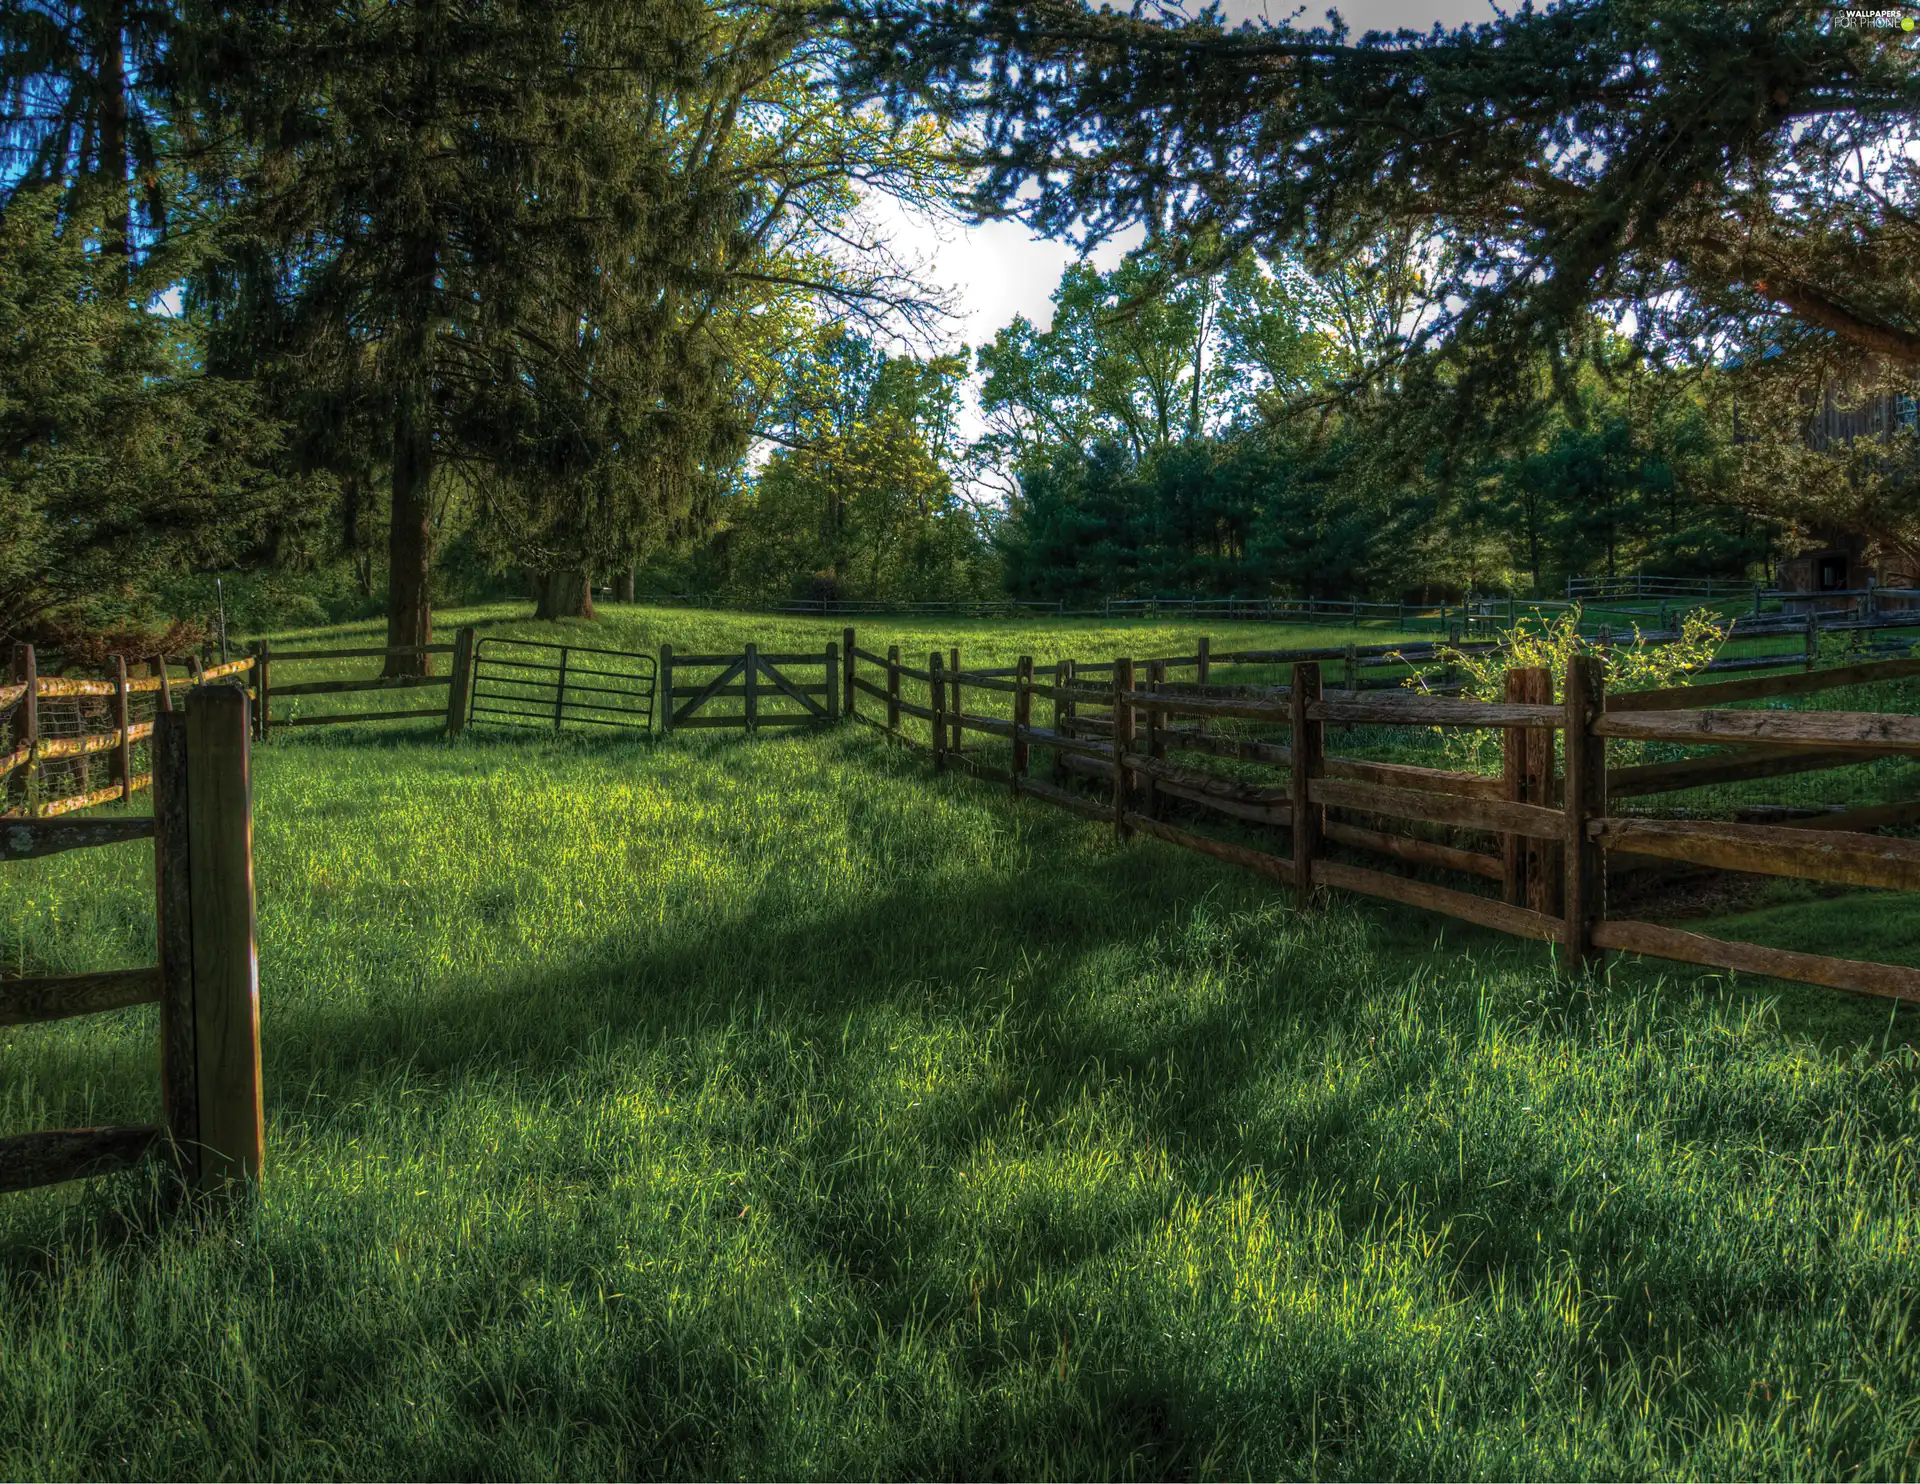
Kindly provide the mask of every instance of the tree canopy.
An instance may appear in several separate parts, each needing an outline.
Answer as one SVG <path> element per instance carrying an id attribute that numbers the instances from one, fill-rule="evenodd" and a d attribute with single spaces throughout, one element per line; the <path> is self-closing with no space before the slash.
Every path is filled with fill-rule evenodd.
<path id="1" fill-rule="evenodd" d="M 1197 15 L 1093 12 L 1072 0 L 847 0 L 824 9 L 852 27 L 848 87 L 886 86 L 898 107 L 927 107 L 972 126 L 980 213 L 1018 216 L 1042 232 L 1094 243 L 1138 222 L 1173 249 L 1220 260 L 1250 245 L 1297 249 L 1318 270 L 1349 261 L 1360 245 L 1399 230 L 1426 242 L 1439 309 L 1381 360 L 1427 395 L 1445 391 L 1456 429 L 1486 426 L 1536 389 L 1529 367 L 1579 355 L 1594 309 L 1633 307 L 1641 353 L 1670 356 L 1714 337 L 1842 344 L 1856 354 L 1920 365 L 1920 285 L 1912 271 L 1920 219 L 1910 141 L 1920 88 L 1907 33 L 1813 4 L 1755 0 L 1573 0 L 1453 31 L 1350 34 L 1341 23 L 1305 29 L 1250 22 L 1230 31 L 1214 6 Z"/>

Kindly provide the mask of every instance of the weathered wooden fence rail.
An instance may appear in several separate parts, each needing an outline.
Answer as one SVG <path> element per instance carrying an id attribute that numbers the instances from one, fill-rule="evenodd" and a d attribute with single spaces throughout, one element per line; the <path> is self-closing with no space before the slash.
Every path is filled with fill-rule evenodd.
<path id="1" fill-rule="evenodd" d="M 256 737 L 267 741 L 274 726 L 302 726 L 432 719 L 441 720 L 449 732 L 459 731 L 467 704 L 474 635 L 472 628 L 461 628 L 453 642 L 411 646 L 310 649 L 274 651 L 269 640 L 256 641 L 250 648 L 252 686 L 259 703 L 256 710 Z M 454 657 L 449 675 L 432 675 L 430 657 L 422 661 L 426 674 L 322 679 L 282 683 L 275 679 L 275 668 L 347 660 L 438 655 Z M 420 689 L 446 689 L 446 700 L 431 707 L 411 706 L 376 711 L 358 710 L 312 712 L 294 706 L 275 716 L 272 703 L 375 692 L 396 693 Z"/>
<path id="2" fill-rule="evenodd" d="M 1920 969 L 1776 950 L 1604 915 L 1606 875 L 1674 863 L 1906 891 L 1920 890 L 1920 842 L 1877 837 L 1871 829 L 1920 822 L 1920 800 L 1865 806 L 1778 823 L 1646 818 L 1613 810 L 1610 799 L 1920 754 L 1920 717 L 1869 712 L 1713 710 L 1714 706 L 1907 679 L 1920 674 L 1911 659 L 1609 697 L 1597 658 L 1578 658 L 1557 701 L 1546 670 L 1512 670 L 1501 703 L 1398 692 L 1363 694 L 1359 685 L 1322 689 L 1326 653 L 1292 659 L 1287 684 L 1207 684 L 1210 673 L 1229 663 L 1276 664 L 1281 652 L 1101 662 L 1059 661 L 1043 682 L 1028 656 L 1009 669 L 964 669 L 957 649 L 929 652 L 924 669 L 860 647 L 846 631 L 848 715 L 929 753 L 936 769 L 955 768 L 1058 807 L 1231 862 L 1293 885 L 1307 901 L 1327 887 L 1375 896 L 1557 945 L 1575 970 L 1612 948 L 1920 1001 Z M 1499 777 L 1328 755 L 1327 728 L 1348 725 L 1501 729 L 1503 770 Z M 1614 738 L 1726 746 L 1723 754 L 1609 769 L 1607 747 Z M 1208 835 L 1168 818 L 1170 807 L 1289 832 L 1285 850 Z M 1173 751 L 1285 772 L 1270 784 L 1167 759 Z M 1353 854 L 1468 879 L 1454 886 L 1357 863 Z M 1206 728 L 1224 720 L 1265 723 L 1270 735 L 1229 738 Z M 1047 781 L 1029 775 L 1034 748 L 1051 755 Z M 967 691 L 1009 708 L 1004 715 L 967 705 Z M 993 761 L 970 737 L 1010 744 Z M 1105 785 L 1104 797 L 1076 792 L 1075 777 Z M 1050 704 L 1049 725 L 1033 724 L 1034 698 Z M 1354 677 L 1353 656 L 1336 651 L 1342 680 Z M 1173 668 L 1197 670 L 1194 682 L 1169 680 Z"/>
<path id="3" fill-rule="evenodd" d="M 13 818 L 0 820 L 0 862 L 146 839 L 154 840 L 157 964 L 143 968 L 31 979 L 0 979 L 0 1025 L 18 1025 L 159 1003 L 161 1047 L 161 1119 L 153 1124 L 55 1130 L 0 1137 L 0 1193 L 128 1168 L 159 1152 L 172 1160 L 188 1187 L 218 1193 L 260 1176 L 264 1148 L 260 1065 L 254 888 L 252 873 L 248 695 L 236 685 L 196 686 L 185 709 L 162 712 L 153 732 L 153 815 L 145 818 Z"/>
<path id="4" fill-rule="evenodd" d="M 17 644 L 10 660 L 10 683 L 0 686 L 0 816 L 53 817 L 111 802 L 125 802 L 154 783 L 148 755 L 158 716 L 173 709 L 174 683 L 169 662 L 152 664 L 152 675 L 131 676 L 122 657 L 111 656 L 106 680 L 40 676 L 34 645 Z M 188 658 L 184 667 L 195 684 L 248 672 L 251 659 L 203 669 L 197 658 Z M 104 763 L 109 783 L 96 788 L 95 758 Z"/>

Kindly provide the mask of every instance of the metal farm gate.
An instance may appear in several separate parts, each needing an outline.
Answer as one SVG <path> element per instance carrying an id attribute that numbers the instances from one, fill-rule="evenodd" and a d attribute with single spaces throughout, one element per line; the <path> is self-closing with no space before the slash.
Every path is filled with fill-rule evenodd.
<path id="1" fill-rule="evenodd" d="M 496 721 L 508 725 L 560 726 L 572 722 L 651 732 L 656 692 L 656 664 L 652 655 L 539 642 L 487 637 L 476 642 L 468 719 Z"/>

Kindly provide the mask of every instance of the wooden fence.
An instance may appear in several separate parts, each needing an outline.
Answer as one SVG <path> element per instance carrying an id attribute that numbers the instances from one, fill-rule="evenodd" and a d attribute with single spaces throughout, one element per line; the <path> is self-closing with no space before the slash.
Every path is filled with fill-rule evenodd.
<path id="1" fill-rule="evenodd" d="M 0 817 L 52 817 L 131 797 L 152 786 L 151 745 L 159 715 L 173 710 L 174 682 L 171 663 L 155 664 L 148 676 L 130 676 L 124 660 L 113 656 L 105 680 L 40 676 L 34 646 L 21 643 L 14 648 L 9 682 L 0 688 Z M 204 669 L 195 657 L 183 662 L 190 683 L 197 685 L 250 671 L 250 658 Z M 96 764 L 104 763 L 108 783 L 96 787 Z"/>
<path id="2" fill-rule="evenodd" d="M 1216 684 L 1212 674 L 1228 663 L 1272 664 L 1274 652 L 1058 664 L 1040 680 L 1029 657 L 1007 670 L 962 669 L 957 650 L 929 653 L 924 669 L 859 648 L 847 637 L 848 714 L 929 752 L 935 770 L 957 768 L 1075 813 L 1238 864 L 1294 886 L 1305 901 L 1327 888 L 1355 891 L 1557 945 L 1575 971 L 1613 949 L 1920 1001 L 1920 970 L 1728 941 L 1607 913 L 1608 876 L 1679 864 L 1902 890 L 1920 889 L 1920 842 L 1876 837 L 1872 829 L 1920 822 L 1920 801 L 1901 801 L 1773 824 L 1650 817 L 1613 808 L 1614 800 L 1920 753 L 1920 717 L 1867 712 L 1719 710 L 1722 705 L 1920 676 L 1920 662 L 1907 660 L 1606 696 L 1598 660 L 1578 659 L 1557 702 L 1545 670 L 1511 670 L 1502 703 L 1412 693 L 1365 693 L 1349 655 L 1340 655 L 1344 687 L 1324 686 L 1325 652 L 1291 659 L 1287 684 Z M 1501 728 L 1503 771 L 1497 776 L 1329 755 L 1327 728 Z M 1608 744 L 1617 739 L 1725 747 L 1723 754 L 1610 769 Z M 1180 812 L 1286 830 L 1285 847 L 1199 833 Z M 1222 735 L 1218 723 L 1261 721 L 1286 738 Z M 1050 753 L 1048 778 L 1031 775 L 1032 748 Z M 1231 777 L 1199 763 L 1228 759 L 1243 771 Z M 1447 885 L 1385 866 L 1466 879 Z M 1101 785 L 1098 797 L 1074 789 L 1079 778 Z M 1034 724 L 1035 699 L 1050 708 L 1044 725 Z"/>
<path id="3" fill-rule="evenodd" d="M 658 669 L 660 731 L 664 734 L 680 728 L 742 728 L 752 733 L 763 726 L 829 724 L 839 721 L 841 706 L 841 649 L 831 642 L 820 651 L 809 653 L 763 653 L 752 643 L 736 654 L 680 654 L 667 644 L 661 647 Z M 818 682 L 797 678 L 791 671 L 808 669 L 821 666 L 822 677 Z M 689 683 L 683 675 L 691 670 L 699 677 Z M 770 703 L 789 703 L 780 709 L 769 709 Z"/>
<path id="4" fill-rule="evenodd" d="M 218 1193 L 258 1178 L 264 1160 L 251 821 L 248 697 L 239 686 L 214 684 L 195 687 L 184 710 L 161 712 L 152 730 L 154 815 L 137 818 L 11 818 L 0 822 L 0 860 L 18 860 L 151 838 L 155 854 L 157 964 L 142 968 L 43 978 L 0 979 L 0 1026 L 42 1022 L 156 1002 L 160 1006 L 161 1118 L 156 1124 L 69 1129 L 0 1137 L 0 1191 L 11 1191 L 128 1168 L 157 1153 L 169 1158 L 188 1187 Z"/>
<path id="5" fill-rule="evenodd" d="M 276 650 L 264 639 L 250 646 L 252 685 L 259 702 L 256 713 L 256 736 L 267 741 L 274 726 L 303 726 L 429 719 L 441 720 L 450 735 L 460 731 L 468 704 L 475 630 L 463 626 L 453 642 L 414 646 Z M 395 655 L 452 656 L 449 675 L 394 676 L 381 675 L 282 682 L 275 678 L 275 667 L 357 659 L 385 660 Z M 430 707 L 410 706 L 375 711 L 359 710 L 312 712 L 294 706 L 275 717 L 272 703 L 373 692 L 396 693 L 423 689 L 445 689 L 446 700 Z"/>

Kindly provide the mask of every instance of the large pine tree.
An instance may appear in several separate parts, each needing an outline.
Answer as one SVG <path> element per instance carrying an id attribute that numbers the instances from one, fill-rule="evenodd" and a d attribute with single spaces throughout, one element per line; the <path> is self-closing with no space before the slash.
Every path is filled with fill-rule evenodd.
<path id="1" fill-rule="evenodd" d="M 376 429 L 390 484 L 388 645 L 399 650 L 429 644 L 434 500 L 448 478 L 500 454 L 487 418 L 507 377 L 553 388 L 580 359 L 572 316 L 595 299 L 594 271 L 607 261 L 606 238 L 624 236 L 634 253 L 671 259 L 675 244 L 643 235 L 655 225 L 635 203 L 673 193 L 623 115 L 594 105 L 644 88 L 670 97 L 688 91 L 709 59 L 688 44 L 707 12 L 700 0 L 410 0 L 392 5 L 263 0 L 194 11 L 193 53 L 184 63 L 207 142 L 231 148 L 232 250 L 198 290 L 217 310 L 219 354 L 327 394 L 310 405 L 349 409 Z M 390 656 L 390 673 L 423 673 L 428 661 L 419 653 Z"/>

